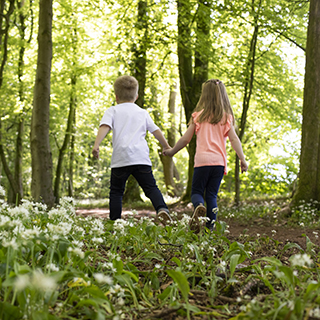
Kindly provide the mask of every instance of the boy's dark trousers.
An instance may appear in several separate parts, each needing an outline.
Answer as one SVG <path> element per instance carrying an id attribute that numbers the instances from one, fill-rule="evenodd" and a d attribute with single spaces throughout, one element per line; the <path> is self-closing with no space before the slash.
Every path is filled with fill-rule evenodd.
<path id="1" fill-rule="evenodd" d="M 145 194 L 151 201 L 154 207 L 157 212 L 161 209 L 168 209 L 165 203 L 162 195 L 156 184 L 156 182 L 153 175 L 151 166 L 145 165 L 132 165 L 130 166 L 120 167 L 111 169 L 110 197 L 110 201 L 109 205 L 110 209 L 110 219 L 113 220 L 120 219 L 122 210 L 122 200 L 125 188 L 126 182 L 130 175 L 132 174 L 139 184 L 143 190 Z"/>

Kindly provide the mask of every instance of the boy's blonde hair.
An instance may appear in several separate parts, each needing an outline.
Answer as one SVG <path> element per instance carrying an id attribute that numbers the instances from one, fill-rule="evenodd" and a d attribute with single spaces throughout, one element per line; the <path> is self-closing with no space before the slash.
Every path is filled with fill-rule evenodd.
<path id="1" fill-rule="evenodd" d="M 115 94 L 118 98 L 118 100 L 124 102 L 133 101 L 136 99 L 138 92 L 139 85 L 137 79 L 132 76 L 124 75 L 116 79 L 114 83 L 114 90 Z"/>
<path id="2" fill-rule="evenodd" d="M 227 115 L 232 115 L 233 123 L 234 125 L 234 116 L 233 112 L 226 90 L 225 85 L 220 80 L 216 79 L 211 79 L 203 83 L 201 96 L 195 109 L 198 112 L 202 110 L 204 111 L 199 115 L 198 120 L 199 123 L 204 122 L 208 122 L 212 124 L 216 124 L 223 120 L 225 124 L 227 120 Z"/>

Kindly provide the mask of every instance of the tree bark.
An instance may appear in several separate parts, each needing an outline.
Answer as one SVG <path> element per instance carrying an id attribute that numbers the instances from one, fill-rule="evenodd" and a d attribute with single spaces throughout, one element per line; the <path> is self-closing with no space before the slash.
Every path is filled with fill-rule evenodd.
<path id="1" fill-rule="evenodd" d="M 67 152 L 70 144 L 71 136 L 73 135 L 74 129 L 75 118 L 76 110 L 76 91 L 77 77 L 76 70 L 76 63 L 74 62 L 72 63 L 71 80 L 71 87 L 69 107 L 69 111 L 66 131 L 63 143 L 59 151 L 58 161 L 56 169 L 55 181 L 54 186 L 54 190 L 55 202 L 59 204 L 60 196 L 60 190 L 61 178 L 63 167 L 65 155 Z M 77 29 L 76 25 L 72 30 L 72 41 L 73 53 L 75 57 L 77 54 L 77 36 L 78 38 Z M 72 186 L 69 185 L 68 190 L 73 190 Z M 70 158 L 69 161 L 73 161 L 74 160 Z M 71 164 L 68 169 L 72 168 Z M 72 183 L 72 176 L 71 181 Z"/>
<path id="2" fill-rule="evenodd" d="M 241 117 L 241 121 L 239 131 L 239 137 L 240 141 L 242 141 L 245 131 L 248 111 L 253 88 L 254 75 L 255 65 L 256 49 L 259 31 L 258 21 L 259 19 L 259 14 L 262 0 L 260 0 L 258 6 L 256 13 L 254 9 L 252 2 L 252 14 L 254 14 L 254 29 L 252 37 L 250 43 L 250 47 L 248 55 L 246 69 L 245 74 L 244 93 L 242 113 Z M 238 156 L 236 154 L 235 167 L 235 197 L 234 201 L 236 206 L 239 206 L 240 202 L 240 165 Z"/>
<path id="3" fill-rule="evenodd" d="M 31 137 L 32 177 L 31 189 L 33 197 L 35 201 L 42 201 L 50 207 L 54 206 L 54 197 L 52 185 L 52 158 L 49 139 L 50 98 L 50 79 L 52 56 L 52 0 L 40 0 L 38 39 L 38 52 L 36 78 L 34 89 L 34 95 L 31 125 Z"/>
<path id="4" fill-rule="evenodd" d="M 76 87 L 77 78 L 75 74 L 72 74 L 71 79 L 71 90 L 69 107 L 69 111 L 66 131 L 63 143 L 59 151 L 58 161 L 56 169 L 55 181 L 54 186 L 54 190 L 55 202 L 59 204 L 60 194 L 60 185 L 62 172 L 63 168 L 64 158 L 70 144 L 70 139 L 72 135 L 73 129 L 74 121 L 76 106 L 75 85 Z"/>
<path id="5" fill-rule="evenodd" d="M 160 158 L 163 166 L 164 179 L 166 187 L 167 192 L 170 196 L 174 197 L 180 195 L 176 185 L 175 178 L 179 181 L 179 176 L 177 176 L 175 165 L 172 157 L 164 156 L 162 154 L 160 150 Z M 175 84 L 170 90 L 168 106 L 168 110 L 170 118 L 169 120 L 170 126 L 167 132 L 167 140 L 170 146 L 174 146 L 175 144 L 176 129 L 175 120 L 175 111 L 176 97 L 177 93 L 176 91 L 177 85 Z M 161 145 L 159 149 L 162 150 Z"/>
<path id="6" fill-rule="evenodd" d="M 9 31 L 11 24 L 10 18 L 14 11 L 14 0 L 10 0 L 8 9 L 6 6 L 6 1 L 1 0 L 0 5 L 0 47 L 2 52 L 2 58 L 0 68 L 0 90 L 3 83 L 3 75 L 5 66 L 7 62 L 8 52 L 8 47 Z M 11 194 L 13 194 L 15 198 L 18 197 L 19 202 L 23 195 L 22 186 L 22 182 L 20 185 L 19 178 L 19 173 L 16 171 L 17 174 L 12 173 L 6 158 L 5 150 L 3 144 L 2 130 L 2 126 L 1 115 L 0 118 L 0 156 L 4 171 L 9 182 L 11 190 L 12 190 Z M 16 142 L 17 144 L 16 157 L 16 161 L 21 155 L 19 145 L 21 136 L 19 134 L 21 128 L 19 124 L 18 130 L 18 136 Z M 15 161 L 15 168 L 19 167 L 19 162 Z M 13 202 L 13 200 L 9 198 L 9 202 Z"/>
<path id="7" fill-rule="evenodd" d="M 178 14 L 178 63 L 180 82 L 180 91 L 185 112 L 187 124 L 191 117 L 192 112 L 195 108 L 201 94 L 202 83 L 208 79 L 208 58 L 207 53 L 202 52 L 201 48 L 209 48 L 210 16 L 210 1 L 200 0 L 198 6 L 195 18 L 196 24 L 196 48 L 200 48 L 193 51 L 191 41 L 192 22 L 193 18 L 191 14 L 191 4 L 190 0 L 177 0 Z M 194 158 L 196 147 L 196 140 L 194 135 L 188 147 L 189 156 L 188 171 L 188 183 L 182 200 L 186 201 L 190 201 L 192 180 L 194 165 Z M 194 66 L 192 65 L 194 59 Z"/>
<path id="8" fill-rule="evenodd" d="M 138 81 L 139 85 L 138 98 L 136 104 L 143 108 L 144 108 L 145 98 L 146 72 L 147 57 L 148 35 L 148 28 L 147 1 L 140 0 L 138 3 L 137 14 L 137 19 L 135 27 L 135 31 L 137 35 L 139 40 L 136 40 L 132 47 L 132 50 L 134 58 L 132 65 L 132 72 L 135 77 Z M 126 189 L 123 198 L 123 202 L 128 203 L 139 201 L 143 202 L 140 193 L 141 190 L 138 183 L 132 175 L 131 175 L 128 180 L 126 185 Z"/>
<path id="9" fill-rule="evenodd" d="M 303 116 L 302 127 L 301 153 L 300 156 L 300 167 L 298 187 L 293 198 L 292 204 L 298 205 L 301 200 L 308 202 L 315 200 L 320 201 L 320 89 L 320 66 L 319 62 L 320 56 L 320 2 L 316 0 L 310 0 L 309 21 L 307 34 L 306 57 L 306 62 L 304 86 Z"/>

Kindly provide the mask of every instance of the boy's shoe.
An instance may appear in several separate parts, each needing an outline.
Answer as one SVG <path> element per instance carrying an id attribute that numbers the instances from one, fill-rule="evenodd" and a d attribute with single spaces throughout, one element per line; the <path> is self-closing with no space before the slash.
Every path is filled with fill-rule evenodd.
<path id="1" fill-rule="evenodd" d="M 169 213 L 165 210 L 164 209 L 160 209 L 157 214 L 158 219 L 165 227 L 168 223 L 172 223 L 173 221 Z"/>
<path id="2" fill-rule="evenodd" d="M 194 212 L 189 224 L 191 230 L 195 232 L 193 233 L 199 233 L 200 231 L 203 227 L 205 223 L 205 219 L 207 211 L 204 205 L 203 204 L 199 204 L 194 211 Z"/>

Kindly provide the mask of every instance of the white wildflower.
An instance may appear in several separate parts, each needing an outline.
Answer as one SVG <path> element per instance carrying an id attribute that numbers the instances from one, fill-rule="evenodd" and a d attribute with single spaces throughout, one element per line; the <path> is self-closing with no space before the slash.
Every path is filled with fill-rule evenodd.
<path id="1" fill-rule="evenodd" d="M 29 286 L 30 282 L 29 276 L 27 275 L 18 275 L 15 280 L 14 285 L 15 289 L 18 291 L 22 291 Z"/>
<path id="2" fill-rule="evenodd" d="M 58 268 L 55 264 L 51 263 L 51 264 L 46 265 L 46 268 L 49 270 L 54 272 L 59 271 L 59 266 Z"/>
<path id="3" fill-rule="evenodd" d="M 2 244 L 5 247 L 11 247 L 15 250 L 16 250 L 18 249 L 18 245 L 15 238 L 13 238 L 9 241 L 5 239 L 3 239 Z"/>
<path id="4" fill-rule="evenodd" d="M 4 188 L 0 185 L 0 196 L 4 196 L 3 197 L 5 196 L 5 192 Z"/>
<path id="5" fill-rule="evenodd" d="M 102 238 L 98 238 L 94 237 L 93 236 L 92 241 L 98 243 L 103 243 L 103 239 Z"/>
<path id="6" fill-rule="evenodd" d="M 54 291 L 57 286 L 55 279 L 47 275 L 44 275 L 41 270 L 36 270 L 33 275 L 32 278 L 32 285 L 36 288 L 42 291 Z"/>
<path id="7" fill-rule="evenodd" d="M 306 266 L 310 266 L 314 263 L 313 262 L 309 255 L 305 254 L 297 254 L 290 257 L 291 264 L 294 266 L 299 266 L 303 267 Z"/>
<path id="8" fill-rule="evenodd" d="M 94 273 L 93 275 L 97 282 L 100 283 L 105 283 L 109 285 L 112 285 L 113 284 L 113 280 L 110 276 L 106 275 L 105 275 L 102 273 Z"/>

